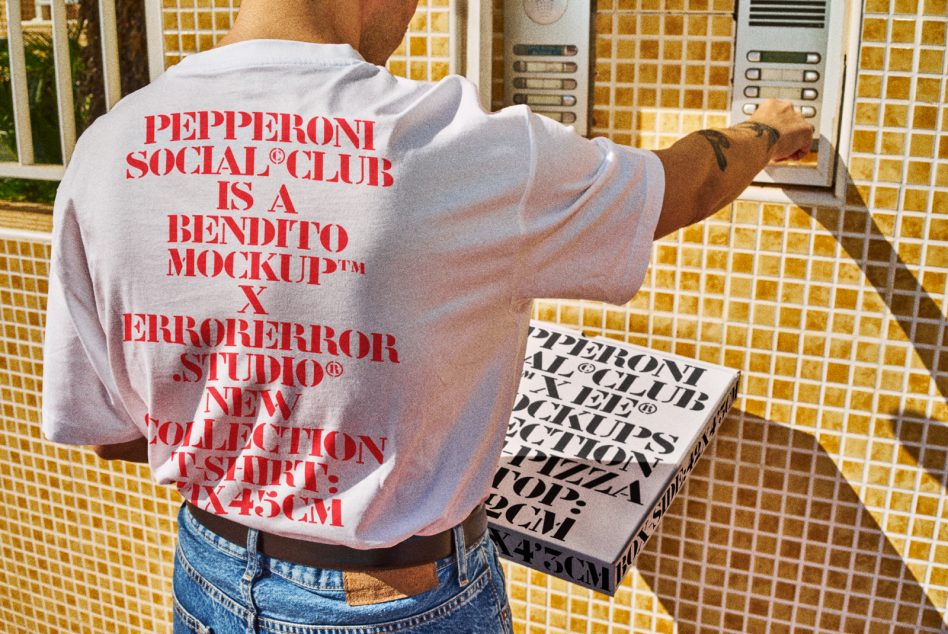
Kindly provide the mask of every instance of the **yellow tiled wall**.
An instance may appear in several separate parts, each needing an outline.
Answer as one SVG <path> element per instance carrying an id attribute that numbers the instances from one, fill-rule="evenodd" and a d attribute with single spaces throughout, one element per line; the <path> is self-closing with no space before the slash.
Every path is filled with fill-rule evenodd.
<path id="1" fill-rule="evenodd" d="M 849 72 L 858 72 L 847 201 L 826 207 L 737 202 L 706 221 L 658 241 L 644 287 L 628 306 L 549 300 L 536 302 L 537 317 L 741 369 L 742 397 L 616 597 L 612 600 L 521 567 L 505 563 L 518 632 L 948 632 L 948 327 L 948 141 L 946 0 L 865 0 L 859 59 L 849 61 Z M 42 322 L 45 303 L 49 216 L 18 210 L 0 213 L 0 225 L 25 230 L 0 232 L 0 284 L 3 355 L 0 359 L 0 471 L 3 475 L 0 550 L 7 574 L 0 578 L 0 618 L 10 632 L 164 632 L 170 615 L 169 585 L 176 499 L 171 489 L 152 487 L 143 467 L 99 462 L 90 452 L 41 441 L 38 429 Z M 663 148 L 690 130 L 725 125 L 733 32 L 733 0 L 597 0 L 593 133 L 645 148 Z M 165 1 L 166 64 L 212 45 L 234 18 L 236 4 L 225 0 Z M 422 0 L 408 38 L 389 64 L 394 73 L 437 80 L 448 72 L 447 0 Z M 500 59 L 495 67 L 495 107 L 500 107 Z"/>

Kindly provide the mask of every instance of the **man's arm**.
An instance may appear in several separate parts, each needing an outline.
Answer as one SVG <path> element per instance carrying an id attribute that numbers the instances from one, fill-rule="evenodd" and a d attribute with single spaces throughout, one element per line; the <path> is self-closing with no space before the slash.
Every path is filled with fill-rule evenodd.
<path id="1" fill-rule="evenodd" d="M 702 220 L 734 200 L 769 162 L 803 158 L 810 149 L 814 127 L 795 110 L 789 102 L 770 99 L 763 103 L 749 120 L 726 129 L 702 130 L 688 135 L 666 149 L 655 152 L 662 162 L 665 172 L 665 190 L 663 208 L 653 237 L 658 239 L 681 228 Z"/>
<path id="2" fill-rule="evenodd" d="M 143 437 L 126 443 L 103 445 L 93 445 L 92 447 L 97 456 L 106 460 L 120 460 L 138 463 L 148 463 L 147 439 Z"/>

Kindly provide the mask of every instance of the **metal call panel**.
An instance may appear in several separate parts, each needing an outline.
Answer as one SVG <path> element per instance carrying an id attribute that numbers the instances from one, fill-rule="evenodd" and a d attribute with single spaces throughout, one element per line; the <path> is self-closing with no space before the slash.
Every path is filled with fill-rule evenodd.
<path id="1" fill-rule="evenodd" d="M 534 112 L 551 118 L 574 128 L 577 133 L 585 136 L 588 132 L 590 86 L 589 82 L 591 9 L 590 0 L 507 0 L 504 5 L 504 99 L 505 105 L 526 104 Z"/>
<path id="2" fill-rule="evenodd" d="M 843 30 L 846 2 L 842 0 L 740 0 L 735 11 L 736 25 L 732 100 L 730 113 L 733 124 L 746 120 L 765 99 L 776 98 L 792 102 L 796 110 L 812 122 L 816 130 L 811 152 L 798 162 L 773 164 L 758 175 L 754 182 L 822 187 L 832 186 L 841 105 L 844 64 Z"/>

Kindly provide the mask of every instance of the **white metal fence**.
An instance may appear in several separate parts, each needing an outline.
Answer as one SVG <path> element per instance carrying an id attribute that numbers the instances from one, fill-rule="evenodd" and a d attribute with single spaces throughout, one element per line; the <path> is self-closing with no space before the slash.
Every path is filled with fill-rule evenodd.
<path id="1" fill-rule="evenodd" d="M 22 6 L 21 0 L 6 0 L 7 36 L 17 154 L 17 161 L 0 161 L 0 177 L 52 180 L 60 180 L 73 151 L 77 134 L 75 123 L 73 86 L 67 30 L 66 0 L 42 0 L 35 2 L 38 16 L 42 5 L 50 5 L 50 19 L 59 126 L 59 140 L 63 158 L 63 164 L 35 163 L 24 48 Z M 98 0 L 98 11 L 106 108 L 110 110 L 121 97 L 120 70 L 115 4 L 115 0 Z M 154 80 L 164 69 L 164 59 L 161 23 L 161 0 L 145 0 L 145 16 L 150 77 Z"/>
<path id="2" fill-rule="evenodd" d="M 74 4 L 79 0 L 33 0 L 37 18 L 28 22 L 49 24 L 51 31 L 59 126 L 59 138 L 63 159 L 63 164 L 35 163 L 25 60 L 21 0 L 5 0 L 17 160 L 0 160 L 0 177 L 51 180 L 60 180 L 72 154 L 77 135 L 75 123 L 73 86 L 67 30 L 66 4 Z M 482 102 L 485 108 L 490 108 L 490 43 L 492 3 L 488 0 L 451 0 L 449 4 L 450 16 L 450 72 L 462 72 L 480 86 Z M 98 0 L 98 11 L 106 109 L 110 110 L 121 97 L 120 72 L 122 61 L 119 56 L 115 0 Z M 145 25 L 150 80 L 153 80 L 165 70 L 165 57 L 162 17 L 162 0 L 145 0 Z M 44 20 L 42 9 L 49 6 L 50 20 Z"/>

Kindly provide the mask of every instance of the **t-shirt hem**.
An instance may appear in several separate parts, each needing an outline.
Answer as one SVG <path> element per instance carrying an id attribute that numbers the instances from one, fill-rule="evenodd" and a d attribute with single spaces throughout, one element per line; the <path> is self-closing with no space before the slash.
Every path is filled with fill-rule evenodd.
<path id="1" fill-rule="evenodd" d="M 628 284 L 612 303 L 619 305 L 625 304 L 633 298 L 641 287 L 650 263 L 655 231 L 662 211 L 665 186 L 665 173 L 661 161 L 654 152 L 638 148 L 626 147 L 627 150 L 642 156 L 645 173 L 645 177 L 642 181 L 645 185 L 645 198 L 629 246 L 632 257 L 628 258 L 629 263 L 622 277 Z"/>
<path id="2" fill-rule="evenodd" d="M 58 444 L 80 446 L 120 444 L 133 441 L 143 437 L 140 431 L 130 431 L 128 435 L 108 438 L 97 437 L 90 435 L 76 434 L 66 431 L 65 427 L 59 424 L 59 420 L 48 423 L 44 422 L 41 426 L 41 430 L 44 437 L 49 441 Z"/>

